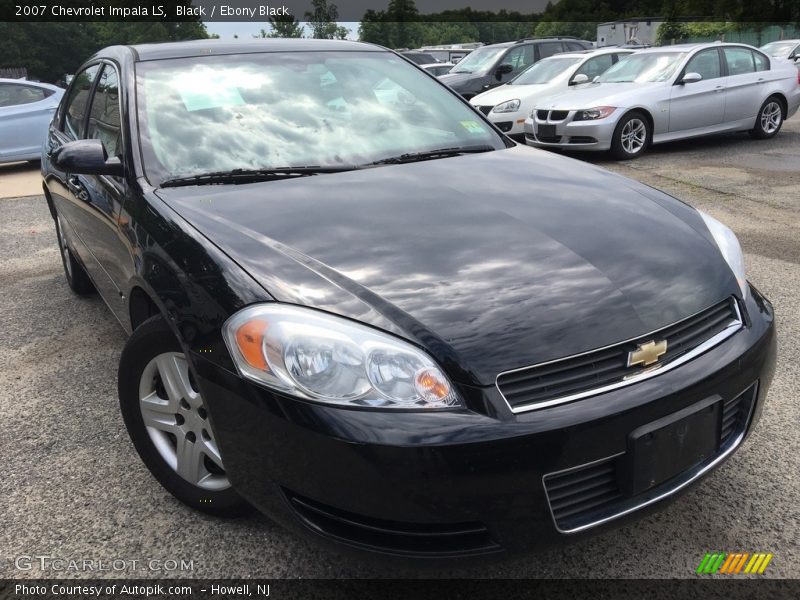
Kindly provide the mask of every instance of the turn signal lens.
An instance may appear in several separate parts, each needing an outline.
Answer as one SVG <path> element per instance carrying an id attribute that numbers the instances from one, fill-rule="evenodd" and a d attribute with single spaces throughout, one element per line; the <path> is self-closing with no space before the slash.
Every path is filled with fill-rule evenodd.
<path id="1" fill-rule="evenodd" d="M 267 364 L 263 351 L 263 337 L 267 327 L 267 322 L 260 319 L 253 319 L 242 324 L 236 331 L 235 337 L 237 346 L 244 360 L 251 366 L 257 369 L 268 370 Z"/>
<path id="2" fill-rule="evenodd" d="M 417 372 L 415 379 L 415 387 L 420 396 L 427 401 L 434 402 L 439 402 L 446 401 L 451 395 L 450 385 L 447 381 L 437 369 L 424 369 Z"/>

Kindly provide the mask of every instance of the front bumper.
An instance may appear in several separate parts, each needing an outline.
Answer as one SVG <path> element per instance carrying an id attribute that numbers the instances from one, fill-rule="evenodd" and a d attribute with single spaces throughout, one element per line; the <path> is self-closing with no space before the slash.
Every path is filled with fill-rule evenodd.
<path id="1" fill-rule="evenodd" d="M 776 349 L 772 307 L 754 289 L 746 303 L 746 327 L 723 343 L 685 365 L 648 380 L 601 395 L 553 407 L 514 415 L 495 388 L 460 388 L 468 409 L 426 413 L 354 410 L 325 406 L 280 396 L 217 367 L 198 355 L 193 357 L 227 470 L 234 487 L 251 503 L 280 523 L 335 547 L 425 560 L 532 551 L 576 538 L 585 530 L 597 530 L 660 506 L 724 460 L 741 442 L 759 418 L 774 369 Z M 726 404 L 743 397 L 746 407 L 735 434 L 707 460 L 641 494 L 623 496 L 589 514 L 590 527 L 579 527 L 551 507 L 553 489 L 577 472 L 594 477 L 588 469 L 611 465 L 612 478 L 621 476 L 630 433 L 636 429 L 713 397 Z"/>
<path id="2" fill-rule="evenodd" d="M 524 124 L 525 140 L 528 145 L 539 147 L 554 147 L 578 150 L 589 150 L 604 151 L 610 149 L 614 131 L 616 127 L 619 109 L 607 118 L 590 121 L 573 121 L 577 111 L 559 111 L 568 114 L 563 118 L 553 119 L 551 115 L 554 111 L 548 111 L 548 118 L 540 118 L 535 110 L 533 115 L 527 118 Z M 543 135 L 542 126 L 552 127 L 554 131 Z"/>

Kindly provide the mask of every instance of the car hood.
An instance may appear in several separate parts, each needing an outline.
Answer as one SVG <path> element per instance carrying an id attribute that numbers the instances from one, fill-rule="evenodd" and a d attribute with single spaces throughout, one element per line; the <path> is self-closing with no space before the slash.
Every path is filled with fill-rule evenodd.
<path id="1" fill-rule="evenodd" d="M 470 99 L 470 103 L 476 106 L 493 106 L 512 99 L 519 99 L 522 101 L 527 101 L 540 95 L 545 94 L 550 94 L 562 87 L 549 84 L 510 85 L 504 85 L 487 91 L 477 95 Z"/>
<path id="2" fill-rule="evenodd" d="M 656 87 L 662 87 L 667 85 L 661 82 L 647 83 L 639 83 L 627 82 L 625 83 L 609 83 L 587 84 L 570 88 L 565 91 L 543 99 L 536 107 L 544 109 L 573 110 L 591 108 L 595 106 L 611 106 L 626 107 L 635 103 L 644 90 Z"/>
<path id="3" fill-rule="evenodd" d="M 442 82 L 453 88 L 457 88 L 460 85 L 465 84 L 478 78 L 482 77 L 482 75 L 477 73 L 448 73 L 438 77 L 437 79 Z"/>
<path id="4" fill-rule="evenodd" d="M 697 312 L 736 292 L 738 286 L 697 212 L 677 200 L 638 183 L 579 161 L 518 145 L 507 150 L 298 179 L 239 185 L 182 187 L 156 190 L 161 198 L 234 259 L 278 301 L 305 305 L 361 321 L 408 339 L 428 349 L 455 380 L 472 385 L 489 385 L 501 371 L 568 356 L 643 335 Z"/>

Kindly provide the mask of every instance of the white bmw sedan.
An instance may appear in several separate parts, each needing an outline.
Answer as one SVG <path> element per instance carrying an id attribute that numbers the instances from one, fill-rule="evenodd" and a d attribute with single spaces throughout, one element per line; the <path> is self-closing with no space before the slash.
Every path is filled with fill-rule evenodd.
<path id="1" fill-rule="evenodd" d="M 636 158 L 645 152 L 649 145 L 681 139 L 724 132 L 749 131 L 754 138 L 765 139 L 778 134 L 784 120 L 792 116 L 800 105 L 800 75 L 790 62 L 772 58 L 750 46 L 738 44 L 707 43 L 653 48 L 637 52 L 610 68 L 593 84 L 550 97 L 538 104 L 525 123 L 525 141 L 532 146 L 584 150 L 610 150 L 617 159 Z"/>
<path id="2" fill-rule="evenodd" d="M 470 99 L 471 104 L 480 110 L 491 121 L 510 137 L 519 137 L 521 142 L 524 135 L 524 122 L 538 100 L 567 90 L 569 87 L 590 82 L 620 60 L 635 51 L 613 47 L 591 50 L 561 53 L 537 62 L 508 83 L 477 95 Z"/>

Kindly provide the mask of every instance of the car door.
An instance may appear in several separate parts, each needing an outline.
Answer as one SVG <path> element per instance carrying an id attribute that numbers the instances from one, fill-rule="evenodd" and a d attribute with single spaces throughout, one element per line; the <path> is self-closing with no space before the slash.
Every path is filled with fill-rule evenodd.
<path id="1" fill-rule="evenodd" d="M 522 44 L 511 47 L 497 65 L 508 64 L 513 68 L 510 72 L 502 74 L 499 79 L 492 82 L 492 87 L 509 81 L 533 64 L 534 60 L 534 48 L 533 44 Z"/>
<path id="2" fill-rule="evenodd" d="M 747 48 L 741 47 L 727 47 L 722 49 L 727 69 L 727 77 L 724 119 L 727 124 L 746 119 L 755 119 L 761 105 L 765 99 L 763 85 L 767 81 L 768 73 L 768 65 L 766 71 L 762 68 L 757 70 L 754 52 Z"/>
<path id="3" fill-rule="evenodd" d="M 725 85 L 720 54 L 718 48 L 709 48 L 697 52 L 680 72 L 670 89 L 669 112 L 669 132 L 677 132 L 709 127 L 721 124 L 723 120 L 725 104 Z M 697 73 L 702 76 L 702 80 L 683 84 L 683 76 L 689 73 Z"/>
<path id="4" fill-rule="evenodd" d="M 41 87 L 19 83 L 5 83 L 0 83 L 0 160 L 10 160 L 16 158 L 34 157 L 40 154 L 48 125 L 58 105 L 58 99 L 53 97 L 55 92 Z"/>

